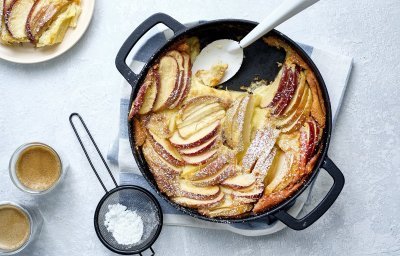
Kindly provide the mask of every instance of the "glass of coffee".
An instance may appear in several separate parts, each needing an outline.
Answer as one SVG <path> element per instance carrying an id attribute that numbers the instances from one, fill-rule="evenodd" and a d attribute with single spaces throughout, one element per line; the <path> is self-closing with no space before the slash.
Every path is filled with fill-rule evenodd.
<path id="1" fill-rule="evenodd" d="M 43 219 L 40 213 L 37 209 L 29 208 L 20 204 L 7 201 L 0 202 L 0 255 L 10 255 L 15 254 L 21 251 L 39 236 L 43 223 Z"/>
<path id="2" fill-rule="evenodd" d="M 61 158 L 61 154 L 48 145 L 37 142 L 28 143 L 21 146 L 15 151 L 11 158 L 9 166 L 10 174 L 12 180 L 17 187 L 23 191 L 33 194 L 43 194 L 49 192 L 58 184 L 62 181 L 68 168 L 68 164 L 65 158 Z"/>

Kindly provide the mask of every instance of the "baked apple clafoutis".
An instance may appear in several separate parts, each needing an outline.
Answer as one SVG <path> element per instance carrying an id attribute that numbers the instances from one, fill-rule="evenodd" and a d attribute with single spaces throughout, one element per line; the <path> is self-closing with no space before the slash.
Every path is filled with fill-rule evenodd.
<path id="1" fill-rule="evenodd" d="M 263 38 L 265 43 L 271 46 L 282 48 L 286 51 L 286 57 L 275 80 L 268 84 L 262 80 L 249 86 L 247 91 L 240 92 L 214 88 L 222 77 L 228 66 L 224 64 L 217 64 L 209 70 L 203 70 L 191 75 L 191 64 L 199 52 L 199 42 L 197 38 L 189 38 L 181 41 L 169 49 L 150 69 L 133 103 L 129 116 L 133 123 L 136 146 L 141 149 L 160 190 L 176 203 L 191 208 L 197 209 L 199 213 L 211 217 L 239 217 L 251 212 L 260 213 L 280 203 L 292 195 L 308 177 L 320 153 L 320 142 L 325 124 L 325 108 L 318 82 L 310 68 L 291 47 L 284 42 L 274 37 Z"/>

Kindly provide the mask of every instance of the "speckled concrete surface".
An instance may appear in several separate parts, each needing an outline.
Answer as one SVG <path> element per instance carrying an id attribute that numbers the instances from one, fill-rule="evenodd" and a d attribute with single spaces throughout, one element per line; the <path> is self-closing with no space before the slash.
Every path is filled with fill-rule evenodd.
<path id="1" fill-rule="evenodd" d="M 18 65 L 0 61 L 0 200 L 17 200 L 40 205 L 46 220 L 41 239 L 22 255 L 112 255 L 100 244 L 93 230 L 92 221 L 94 209 L 103 192 L 89 168 L 69 127 L 68 116 L 72 111 L 81 112 L 104 153 L 114 137 L 118 119 L 117 114 L 120 76 L 114 66 L 115 54 L 129 33 L 144 19 L 155 12 L 165 12 L 183 22 L 201 19 L 232 18 L 241 18 L 259 21 L 270 8 L 280 1 L 187 1 L 144 1 L 120 0 L 115 3 L 107 1 L 98 1 L 92 23 L 87 33 L 75 47 L 61 57 L 43 64 L 31 66 Z M 333 135 L 329 154 L 346 175 L 346 185 L 340 197 L 326 214 L 307 230 L 299 232 L 288 229 L 271 236 L 254 238 L 238 236 L 227 232 L 175 227 L 165 227 L 155 245 L 158 255 L 346 255 L 400 255 L 400 149 L 400 88 L 399 42 L 400 34 L 400 3 L 396 0 L 353 1 L 324 0 L 282 25 L 279 29 L 294 39 L 327 50 L 354 57 L 354 65 L 348 88 Z M 64 148 L 72 165 L 63 185 L 46 197 L 30 197 L 15 189 L 8 177 L 8 160 L 14 149 L 20 144 L 35 140 L 45 141 Z M 305 211 L 311 209 L 329 184 L 329 180 L 321 176 L 312 204 L 306 207 Z"/>

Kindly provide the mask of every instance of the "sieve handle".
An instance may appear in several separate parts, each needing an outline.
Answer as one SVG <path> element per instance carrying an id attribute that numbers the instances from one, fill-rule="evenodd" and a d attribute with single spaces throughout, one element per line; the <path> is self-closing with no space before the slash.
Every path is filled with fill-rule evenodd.
<path id="1" fill-rule="evenodd" d="M 154 256 L 155 255 L 155 251 L 151 248 L 153 247 L 149 247 L 149 249 L 150 249 L 152 253 L 151 256 Z M 139 253 L 140 256 L 143 256 L 142 253 Z"/>
<path id="2" fill-rule="evenodd" d="M 74 124 L 73 117 L 77 117 L 80 121 L 85 130 L 94 146 L 103 163 L 107 170 L 116 187 L 118 186 L 116 181 L 111 171 L 104 158 L 99 149 L 90 132 L 81 116 L 77 113 L 72 113 L 69 118 L 70 123 L 79 142 L 91 167 L 96 176 L 106 193 L 108 192 L 102 180 L 99 175 L 90 158 L 86 149 Z"/>

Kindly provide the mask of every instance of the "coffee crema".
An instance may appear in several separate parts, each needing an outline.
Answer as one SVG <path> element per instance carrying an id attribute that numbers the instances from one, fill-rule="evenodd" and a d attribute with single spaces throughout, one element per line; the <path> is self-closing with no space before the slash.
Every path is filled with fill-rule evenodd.
<path id="1" fill-rule="evenodd" d="M 46 190 L 50 188 L 57 182 L 60 177 L 61 173 L 61 161 L 57 153 L 51 148 L 47 146 L 43 145 L 32 145 L 23 150 L 19 155 L 15 167 L 16 171 L 16 175 L 20 183 L 24 186 L 32 190 L 37 191 L 42 191 Z"/>
<path id="2" fill-rule="evenodd" d="M 25 212 L 18 208 L 12 205 L 0 205 L 0 249 L 7 251 L 14 251 L 18 249 L 26 243 L 29 238 L 30 234 L 31 226 L 29 218 Z"/>

